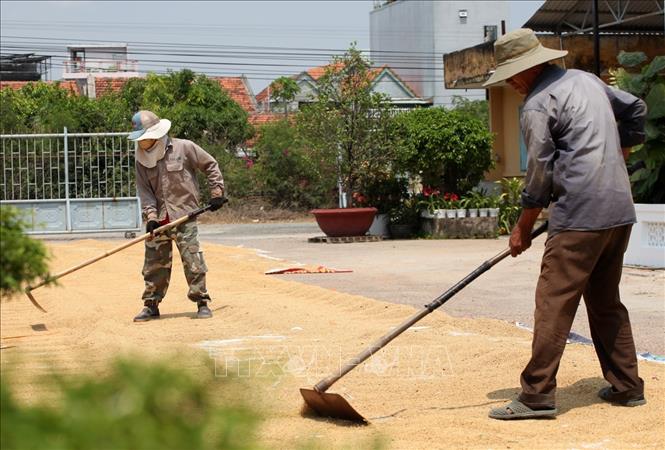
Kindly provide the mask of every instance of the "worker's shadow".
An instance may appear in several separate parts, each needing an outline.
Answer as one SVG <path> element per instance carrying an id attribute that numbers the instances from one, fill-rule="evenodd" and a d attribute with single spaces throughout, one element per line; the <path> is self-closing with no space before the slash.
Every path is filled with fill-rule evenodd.
<path id="1" fill-rule="evenodd" d="M 563 414 L 573 409 L 580 408 L 603 402 L 597 394 L 600 389 L 608 385 L 607 381 L 600 377 L 592 377 L 579 380 L 573 384 L 568 386 L 557 388 L 556 397 L 556 402 L 559 415 Z M 510 401 L 517 398 L 522 389 L 518 387 L 502 389 L 490 392 L 486 395 L 489 399 Z"/>
<path id="2" fill-rule="evenodd" d="M 173 313 L 160 314 L 160 320 L 168 319 L 183 318 L 183 317 L 187 318 L 196 319 L 196 311 L 187 311 L 189 312 Z M 228 307 L 228 305 L 223 305 L 216 308 L 212 308 L 212 312 L 214 313 L 218 311 L 222 310 Z M 200 320 L 205 320 L 204 318 Z"/>

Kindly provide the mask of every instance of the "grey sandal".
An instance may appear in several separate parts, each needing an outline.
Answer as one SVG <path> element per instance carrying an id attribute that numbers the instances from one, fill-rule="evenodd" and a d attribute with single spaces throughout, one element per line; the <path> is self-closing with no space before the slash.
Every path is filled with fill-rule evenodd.
<path id="1" fill-rule="evenodd" d="M 503 420 L 524 419 L 546 417 L 551 417 L 557 414 L 559 412 L 556 408 L 540 410 L 534 410 L 517 400 L 513 400 L 512 402 L 502 407 L 490 409 L 489 417 L 495 419 Z"/>

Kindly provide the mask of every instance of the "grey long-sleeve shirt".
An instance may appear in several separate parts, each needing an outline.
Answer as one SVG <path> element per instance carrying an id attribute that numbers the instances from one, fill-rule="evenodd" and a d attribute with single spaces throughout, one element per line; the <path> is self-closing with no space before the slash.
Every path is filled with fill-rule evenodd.
<path id="1" fill-rule="evenodd" d="M 621 149 L 643 142 L 646 107 L 643 101 L 625 92 L 611 88 L 592 74 L 577 70 L 565 70 L 550 64 L 539 77 L 526 99 L 520 120 L 528 153 L 525 187 L 522 194 L 522 207 L 527 208 L 549 208 L 549 235 L 566 230 L 599 230 L 634 223 L 635 215 L 628 175 Z"/>
<path id="2" fill-rule="evenodd" d="M 137 189 L 141 202 L 143 215 L 146 220 L 164 220 L 167 216 L 171 220 L 175 220 L 198 208 L 199 196 L 198 184 L 196 176 L 197 169 L 206 175 L 211 192 L 211 196 L 215 197 L 223 195 L 224 183 L 217 161 L 200 147 L 191 141 L 173 138 L 168 141 L 164 157 L 158 161 L 155 167 L 148 168 L 136 161 L 136 181 Z"/>

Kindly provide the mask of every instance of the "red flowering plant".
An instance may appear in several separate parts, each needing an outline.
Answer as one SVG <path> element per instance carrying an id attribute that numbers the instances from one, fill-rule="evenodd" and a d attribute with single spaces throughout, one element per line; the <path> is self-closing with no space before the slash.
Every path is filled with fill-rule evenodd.
<path id="1" fill-rule="evenodd" d="M 432 215 L 437 209 L 441 209 L 444 203 L 444 199 L 441 195 L 439 190 L 430 186 L 425 186 L 422 191 L 421 198 L 419 202 L 419 206 L 426 209 Z"/>
<path id="2" fill-rule="evenodd" d="M 460 199 L 458 195 L 454 193 L 446 192 L 443 196 L 443 209 L 457 209 L 459 206 L 459 201 Z"/>

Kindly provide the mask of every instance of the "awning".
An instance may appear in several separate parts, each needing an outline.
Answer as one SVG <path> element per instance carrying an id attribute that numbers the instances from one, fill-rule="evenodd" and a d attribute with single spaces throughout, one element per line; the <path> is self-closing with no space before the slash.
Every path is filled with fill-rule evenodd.
<path id="1" fill-rule="evenodd" d="M 662 0 L 598 0 L 598 26 L 599 32 L 624 33 L 665 33 L 664 8 Z M 538 32 L 551 32 L 559 34 L 574 33 L 588 33 L 593 31 L 593 0 L 547 0 L 523 26 Z"/>

